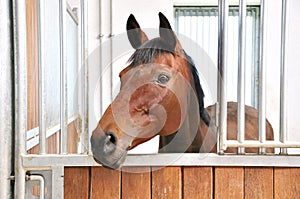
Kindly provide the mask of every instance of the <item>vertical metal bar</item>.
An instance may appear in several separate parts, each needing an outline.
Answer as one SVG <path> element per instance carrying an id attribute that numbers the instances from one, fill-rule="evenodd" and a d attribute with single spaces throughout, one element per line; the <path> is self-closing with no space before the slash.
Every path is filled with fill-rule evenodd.
<path id="1" fill-rule="evenodd" d="M 255 32 L 254 33 L 254 48 L 253 52 L 254 56 L 253 61 L 254 59 L 254 67 L 253 72 L 254 70 L 253 85 L 253 103 L 254 107 L 258 109 L 258 105 L 259 93 L 258 91 L 259 87 L 258 81 L 259 77 L 259 57 L 260 51 L 259 53 L 260 30 L 260 14 L 260 10 L 259 8 L 255 8 L 255 14 L 253 15 L 254 19 L 254 28 Z"/>
<path id="2" fill-rule="evenodd" d="M 9 178 L 11 174 L 12 166 L 11 162 L 12 160 L 12 152 L 13 116 L 13 83 L 12 79 L 13 75 L 13 63 L 12 59 L 13 47 L 12 36 L 11 32 L 12 28 L 11 7 L 11 0 L 4 0 L 0 2 L 0 41 L 1 45 L 0 58 L 0 69 L 1 73 L 0 84 L 0 119 L 0 130 L 1 134 L 0 145 L 0 158 L 1 156 L 0 165 L 0 198 L 11 198 L 10 182 Z"/>
<path id="3" fill-rule="evenodd" d="M 246 15 L 247 9 L 245 0 L 240 0 L 239 3 L 239 28 L 238 49 L 238 107 L 237 128 L 237 135 L 238 141 L 242 143 L 245 139 L 245 58 L 246 36 Z M 244 154 L 245 152 L 245 148 L 241 147 L 238 148 L 238 153 L 240 154 Z"/>
<path id="4" fill-rule="evenodd" d="M 111 67 L 110 72 L 110 94 L 111 102 L 113 99 L 113 90 L 112 92 L 113 88 L 113 47 L 114 45 L 113 40 L 114 36 L 113 29 L 114 25 L 113 27 L 113 0 L 110 0 L 110 6 L 109 4 L 110 14 L 110 25 L 109 29 L 110 31 L 109 35 L 110 43 L 110 69 Z"/>
<path id="5" fill-rule="evenodd" d="M 100 27 L 101 43 L 106 42 L 109 44 L 101 46 L 103 44 L 100 44 L 101 62 L 101 69 L 100 73 L 101 77 L 100 76 L 101 86 L 101 102 L 100 102 L 102 109 L 106 107 L 111 103 L 112 99 L 112 43 L 113 45 L 112 38 L 113 37 L 112 30 L 112 10 L 111 12 L 112 6 L 112 2 L 110 1 L 106 1 L 102 0 L 100 4 L 100 12 L 101 14 L 100 19 L 101 27 Z M 105 18 L 107 22 L 103 23 L 103 21 Z M 105 46 L 105 50 L 103 47 Z M 103 59 L 106 58 L 108 59 Z"/>
<path id="6" fill-rule="evenodd" d="M 99 52 L 100 68 L 100 75 L 101 75 L 103 71 L 102 66 L 103 65 L 102 61 L 103 55 L 102 57 L 103 51 L 103 44 L 102 46 L 103 38 L 103 33 L 102 22 L 103 18 L 102 16 L 103 12 L 102 11 L 103 7 L 103 3 L 102 0 L 99 0 L 99 8 L 100 12 L 99 17 L 100 17 L 99 22 L 99 37 L 100 43 L 99 48 Z M 100 98 L 100 105 L 99 110 L 100 108 L 100 114 L 102 114 L 104 113 L 103 108 L 103 103 L 102 99 L 103 95 L 102 88 L 102 77 L 100 76 L 99 88 Z"/>
<path id="7" fill-rule="evenodd" d="M 82 118 L 82 130 L 81 143 L 84 147 L 82 151 L 81 149 L 81 153 L 88 153 L 89 149 L 89 141 L 88 120 L 88 99 L 89 101 L 88 92 L 89 87 L 88 84 L 88 42 L 87 33 L 88 29 L 87 24 L 87 15 L 88 1 L 86 0 L 81 0 L 81 64 L 83 73 L 82 80 L 83 85 L 82 88 L 83 89 L 82 104 L 83 109 L 82 110 L 83 117 Z"/>
<path id="8" fill-rule="evenodd" d="M 67 154 L 68 146 L 68 135 L 67 128 L 68 124 L 67 93 L 67 63 L 66 42 L 66 15 L 67 11 L 66 4 L 66 0 L 60 0 L 59 3 L 59 26 L 60 48 L 60 123 L 61 127 L 60 136 L 60 153 L 63 154 Z"/>
<path id="9" fill-rule="evenodd" d="M 259 139 L 262 143 L 266 141 L 266 101 L 265 97 L 266 85 L 266 71 L 264 65 L 264 28 L 265 8 L 265 1 L 261 0 L 261 5 L 260 10 L 261 8 L 260 28 L 260 54 L 259 83 L 259 133 Z M 259 151 L 260 155 L 265 153 L 265 148 L 260 148 Z"/>
<path id="10" fill-rule="evenodd" d="M 64 166 L 60 165 L 54 165 L 56 166 L 52 166 L 52 199 L 62 199 L 64 196 Z"/>
<path id="11" fill-rule="evenodd" d="M 15 149 L 15 176 L 14 199 L 23 199 L 25 196 L 25 170 L 22 164 L 22 160 L 21 156 L 26 154 L 26 150 L 25 137 L 27 129 L 27 64 L 26 55 L 27 57 L 26 48 L 26 11 L 25 0 L 13 0 L 13 20 L 14 50 L 14 62 L 15 100 L 15 141 L 14 145 Z"/>
<path id="12" fill-rule="evenodd" d="M 280 71 L 280 121 L 280 141 L 284 143 L 286 142 L 287 138 L 287 128 L 286 107 L 286 91 L 287 79 L 286 58 L 286 30 L 287 2 L 286 0 L 282 0 L 282 5 L 281 26 L 281 44 Z M 287 148 L 281 148 L 280 151 L 281 154 L 287 154 Z"/>
<path id="13" fill-rule="evenodd" d="M 37 2 L 38 24 L 38 83 L 39 81 L 38 88 L 38 100 L 39 108 L 38 112 L 39 118 L 39 154 L 45 154 L 46 152 L 46 127 L 45 120 L 46 122 L 45 99 L 45 66 L 44 62 L 45 60 L 44 56 L 45 46 L 44 47 L 45 41 L 45 25 L 44 27 L 45 21 L 44 14 L 45 4 L 44 0 L 40 0 Z"/>
<path id="14" fill-rule="evenodd" d="M 228 1 L 226 0 L 219 0 L 219 5 L 218 3 L 219 8 L 218 31 L 218 87 L 218 101 L 220 105 L 219 118 L 218 126 L 219 136 L 219 141 L 220 149 L 219 153 L 223 153 L 226 149 L 227 129 L 227 112 L 226 89 L 227 83 L 226 79 L 227 57 L 227 31 L 228 5 Z"/>

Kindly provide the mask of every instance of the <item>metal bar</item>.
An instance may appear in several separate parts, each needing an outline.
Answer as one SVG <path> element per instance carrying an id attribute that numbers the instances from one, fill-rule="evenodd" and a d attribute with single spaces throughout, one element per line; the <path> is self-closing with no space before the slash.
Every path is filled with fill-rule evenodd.
<path id="1" fill-rule="evenodd" d="M 228 6 L 228 1 L 226 0 L 219 0 L 219 5 L 218 3 L 219 8 L 218 29 L 218 100 L 220 107 L 219 115 L 220 113 L 218 124 L 219 124 L 218 128 L 219 134 L 219 153 L 223 153 L 226 148 L 224 144 L 227 138 L 227 113 L 226 90 L 227 83 L 226 79 L 227 57 L 227 20 L 229 7 Z"/>
<path id="2" fill-rule="evenodd" d="M 252 103 L 253 103 L 255 108 L 258 109 L 258 72 L 259 54 L 259 47 L 258 43 L 259 39 L 259 8 L 255 8 L 256 10 L 255 14 L 253 15 L 254 19 L 253 26 L 255 31 L 254 32 L 254 36 L 253 40 L 254 44 L 253 55 L 253 74 L 254 72 L 253 79 L 253 88 L 252 90 L 254 94 L 253 93 Z"/>
<path id="3" fill-rule="evenodd" d="M 259 80 L 259 110 L 258 108 L 259 114 L 259 141 L 263 143 L 264 142 L 266 141 L 266 96 L 265 98 L 266 92 L 266 71 L 264 65 L 264 28 L 265 8 L 265 1 L 261 0 L 261 7 L 260 30 L 260 51 Z M 265 153 L 265 149 L 260 147 L 259 152 L 259 153 L 263 154 Z"/>
<path id="4" fill-rule="evenodd" d="M 39 128 L 37 127 L 28 131 L 27 130 L 26 143 L 26 150 L 28 150 L 38 145 L 39 141 Z M 47 128 L 46 133 L 46 138 L 48 138 L 59 131 L 60 129 L 60 123 L 57 124 Z M 79 118 L 79 115 L 77 114 L 74 115 L 68 118 L 68 125 L 70 124 Z M 58 143 L 59 145 L 59 140 Z"/>
<path id="5" fill-rule="evenodd" d="M 14 65 L 15 99 L 14 101 L 15 105 L 15 141 L 14 145 L 15 149 L 14 162 L 15 170 L 15 174 L 14 199 L 23 199 L 25 196 L 25 170 L 22 163 L 22 156 L 26 154 L 25 139 L 27 128 L 27 62 L 26 55 L 27 57 L 26 48 L 26 7 L 25 0 L 13 0 L 13 25 L 14 47 Z"/>
<path id="6" fill-rule="evenodd" d="M 237 128 L 237 137 L 239 142 L 243 142 L 245 138 L 245 59 L 246 37 L 246 20 L 247 8 L 246 1 L 244 0 L 240 0 L 239 5 L 239 36 L 238 45 L 239 43 L 238 50 L 238 107 Z M 238 154 L 244 154 L 246 150 L 242 147 L 238 148 Z"/>
<path id="7" fill-rule="evenodd" d="M 66 0 L 60 0 L 59 3 L 59 27 L 60 49 L 60 123 L 61 127 L 60 132 L 60 153 L 62 154 L 66 154 L 68 149 L 68 136 L 67 127 L 68 126 L 67 119 L 68 115 L 67 92 L 67 61 L 66 40 L 66 17 L 67 11 L 66 4 Z"/>
<path id="8" fill-rule="evenodd" d="M 87 35 L 88 37 L 87 31 L 88 33 L 87 15 L 88 1 L 86 0 L 81 0 L 81 65 L 83 73 L 82 80 L 82 85 L 83 83 L 82 90 L 83 88 L 82 101 L 82 115 L 83 113 L 82 122 L 82 126 L 81 141 L 79 145 L 84 146 L 80 152 L 83 153 L 87 153 L 90 151 L 89 148 L 89 141 L 88 120 L 88 113 L 89 115 L 88 107 L 89 105 L 88 100 L 89 102 L 88 91 L 89 88 L 88 83 L 88 44 L 88 40 Z"/>
<path id="9" fill-rule="evenodd" d="M 110 1 L 105 1 L 101 0 L 100 3 L 100 26 L 100 62 L 101 66 L 100 73 L 100 89 L 101 99 L 100 97 L 101 114 L 103 114 L 104 108 L 108 106 L 111 103 L 113 95 L 112 90 L 112 69 L 113 71 L 112 62 L 112 43 L 113 45 L 112 38 L 113 37 L 112 30 L 112 15 L 111 11 L 112 7 L 112 2 Z M 105 22 L 102 20 L 106 19 Z"/>
<path id="10" fill-rule="evenodd" d="M 43 177 L 39 175 L 31 175 L 29 176 L 28 176 L 27 180 L 34 181 L 39 181 L 40 185 L 39 192 L 40 199 L 44 199 L 45 197 L 45 181 Z"/>
<path id="11" fill-rule="evenodd" d="M 1 78 L 0 81 L 0 102 L 1 100 L 0 109 L 0 130 L 1 134 L 0 145 L 0 158 L 1 156 L 0 165 L 0 186 L 0 198 L 11 198 L 10 182 L 9 178 L 12 172 L 12 163 L 11 165 L 12 157 L 12 148 L 13 120 L 13 83 L 12 79 L 13 69 L 13 62 L 12 58 L 13 48 L 12 44 L 13 44 L 11 31 L 12 29 L 11 6 L 11 0 L 4 0 L 0 2 L 0 41 L 1 45 L 0 58 L 1 56 L 0 63 Z"/>
<path id="12" fill-rule="evenodd" d="M 286 109 L 286 95 L 287 75 L 286 58 L 286 30 L 287 2 L 286 0 L 282 0 L 282 5 L 281 26 L 281 44 L 280 65 L 280 114 L 280 133 L 279 131 L 280 137 L 280 141 L 284 144 L 287 140 L 287 121 L 286 114 L 287 116 Z M 287 154 L 287 148 L 283 148 L 279 150 L 281 154 Z"/>
<path id="13" fill-rule="evenodd" d="M 52 199 L 59 199 L 63 198 L 64 194 L 64 166 L 55 164 L 55 166 L 52 166 Z"/>
<path id="14" fill-rule="evenodd" d="M 165 154 L 156 154 L 134 155 L 128 155 L 123 165 L 124 166 L 251 166 L 258 167 L 265 166 L 272 167 L 270 166 L 287 167 L 300 167 L 300 156 L 292 156 L 270 155 L 219 155 L 212 153 L 187 153 L 183 154 L 171 153 L 167 153 Z M 52 169 L 51 165 L 63 165 L 66 167 L 93 166 L 102 166 L 95 162 L 92 156 L 86 155 L 77 155 L 30 155 L 24 156 L 22 160 L 26 168 L 35 170 Z"/>
<path id="15" fill-rule="evenodd" d="M 235 140 L 227 140 L 225 144 L 228 147 L 249 147 L 253 148 L 260 147 L 266 148 L 264 147 L 271 148 L 300 148 L 300 142 L 293 142 L 291 141 L 283 143 L 279 141 L 266 141 L 262 143 L 262 142 L 254 140 L 247 140 L 241 143 L 239 141 Z"/>
<path id="16" fill-rule="evenodd" d="M 39 119 L 39 153 L 41 154 L 45 154 L 46 152 L 46 123 L 45 98 L 46 98 L 45 93 L 45 63 L 44 65 L 45 57 L 44 53 L 45 51 L 45 19 L 44 15 L 45 13 L 45 4 L 44 0 L 40 0 L 38 1 L 37 2 L 37 9 L 38 17 L 37 15 L 38 23 L 38 83 L 39 81 L 38 88 L 38 101 L 39 107 L 38 111 Z"/>

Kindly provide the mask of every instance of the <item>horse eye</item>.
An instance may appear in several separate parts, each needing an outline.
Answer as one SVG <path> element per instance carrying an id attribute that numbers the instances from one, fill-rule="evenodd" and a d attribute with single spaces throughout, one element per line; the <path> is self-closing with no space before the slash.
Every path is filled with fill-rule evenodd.
<path id="1" fill-rule="evenodd" d="M 168 76 L 165 74 L 159 74 L 158 79 L 157 77 L 157 82 L 160 84 L 166 84 L 169 80 L 170 79 L 169 76 Z"/>

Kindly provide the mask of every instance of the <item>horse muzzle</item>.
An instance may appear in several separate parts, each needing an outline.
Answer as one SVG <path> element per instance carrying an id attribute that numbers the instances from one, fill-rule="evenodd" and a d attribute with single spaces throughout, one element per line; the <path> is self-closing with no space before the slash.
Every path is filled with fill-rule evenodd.
<path id="1" fill-rule="evenodd" d="M 129 147 L 122 147 L 122 145 L 116 136 L 111 132 L 107 132 L 99 136 L 99 134 L 93 133 L 92 137 L 91 138 L 91 146 L 93 154 L 94 160 L 98 163 L 102 164 L 104 167 L 112 169 L 116 169 L 120 168 L 122 164 L 125 160 L 127 153 L 127 148 Z"/>

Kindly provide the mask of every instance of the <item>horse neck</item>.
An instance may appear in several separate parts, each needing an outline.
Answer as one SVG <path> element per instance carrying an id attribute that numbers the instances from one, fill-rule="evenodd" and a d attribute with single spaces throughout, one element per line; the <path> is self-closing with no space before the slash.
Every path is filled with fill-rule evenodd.
<path id="1" fill-rule="evenodd" d="M 185 116 L 184 120 L 179 130 L 176 132 L 167 136 L 160 136 L 159 151 L 160 152 L 171 153 L 194 152 L 199 152 L 202 142 L 202 138 L 200 130 L 200 117 L 198 105 L 198 100 L 195 100 L 195 99 L 194 95 L 193 97 L 189 96 L 189 98 L 187 106 L 187 112 Z"/>

